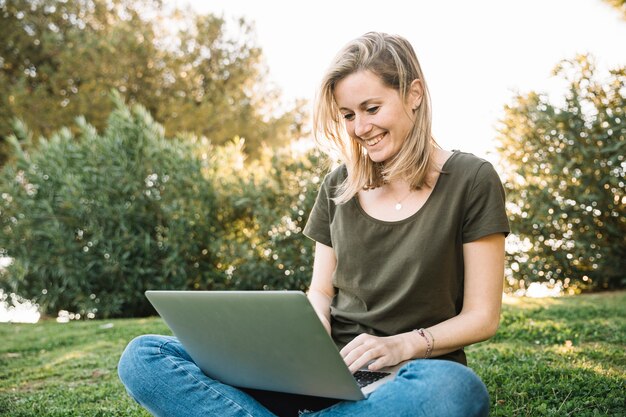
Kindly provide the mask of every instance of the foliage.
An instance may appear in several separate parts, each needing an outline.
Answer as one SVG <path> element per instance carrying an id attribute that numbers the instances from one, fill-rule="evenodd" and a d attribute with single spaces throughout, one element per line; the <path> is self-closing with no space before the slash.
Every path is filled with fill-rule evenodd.
<path id="1" fill-rule="evenodd" d="M 297 153 L 288 148 L 274 153 L 266 149 L 263 157 L 247 162 L 242 140 L 216 147 L 206 139 L 189 135 L 166 139 L 162 128 L 140 105 L 130 109 L 115 94 L 116 107 L 102 136 L 83 119 L 79 119 L 80 133 L 76 139 L 68 129 L 61 130 L 35 148 L 28 146 L 31 136 L 23 124 L 15 125 L 17 136 L 10 139 L 16 148 L 16 160 L 0 172 L 0 255 L 10 256 L 15 261 L 0 278 L 0 287 L 37 301 L 45 313 L 55 314 L 61 309 L 89 316 L 97 315 L 102 317 L 145 315 L 153 312 L 142 293 L 147 289 L 306 289 L 312 271 L 313 243 L 301 233 L 316 196 L 323 168 L 319 154 L 313 151 Z"/>
<path id="2" fill-rule="evenodd" d="M 621 13 L 622 17 L 622 18 L 626 19 L 626 0 L 602 0 L 606 3 L 610 5 L 614 8 L 619 12 Z"/>
<path id="3" fill-rule="evenodd" d="M 266 82 L 266 73 L 260 48 L 255 43 L 253 26 L 241 18 L 230 25 L 222 18 L 164 6 L 160 0 L 69 0 L 61 2 L 54 0 L 0 1 L 0 97 L 0 167 L 8 155 L 7 142 L 13 118 L 21 118 L 31 129 L 35 138 L 48 135 L 64 126 L 70 126 L 75 133 L 79 128 L 71 125 L 76 116 L 83 115 L 100 131 L 105 128 L 108 115 L 113 108 L 107 94 L 112 89 L 118 90 L 129 104 L 141 103 L 170 134 L 186 131 L 210 138 L 213 143 L 223 143 L 238 135 L 246 138 L 249 152 L 254 153 L 263 141 L 275 147 L 282 144 L 302 130 L 303 103 L 297 103 L 292 109 L 280 110 L 279 93 Z"/>
<path id="4" fill-rule="evenodd" d="M 17 148 L 17 163 L 7 165 L 1 175 L 0 190 L 0 244 L 14 260 L 3 280 L 14 291 L 25 297 L 35 298 L 47 313 L 65 309 L 85 315 L 96 312 L 103 316 L 149 314 L 143 293 L 148 288 L 184 288 L 199 270 L 212 270 L 214 248 L 210 238 L 217 230 L 217 198 L 210 184 L 203 179 L 201 161 L 193 157 L 194 148 L 188 144 L 165 139 L 162 129 L 142 107 L 128 109 L 117 96 L 117 109 L 111 114 L 106 131 L 101 136 L 83 120 L 79 120 L 80 136 L 75 139 L 67 128 L 42 141 L 33 152 L 24 152 L 15 136 L 11 139 Z M 20 137 L 28 136 L 24 130 L 18 130 Z"/>
<path id="5" fill-rule="evenodd" d="M 508 254 L 509 265 L 515 277 L 523 282 L 540 281 L 560 283 L 565 287 L 576 285 L 583 288 L 607 289 L 626 286 L 626 195 L 625 190 L 626 110 L 626 68 L 613 69 L 606 80 L 600 80 L 589 56 L 579 56 L 575 60 L 563 61 L 554 72 L 569 82 L 569 90 L 561 107 L 551 104 L 546 96 L 534 92 L 516 97 L 513 104 L 506 107 L 500 130 L 498 151 L 503 160 L 512 231 L 519 239 L 519 245 Z"/>
<path id="6" fill-rule="evenodd" d="M 244 164 L 241 143 L 234 143 L 214 153 L 209 180 L 218 187 L 224 199 L 221 203 L 223 218 L 228 219 L 221 249 L 221 266 L 229 277 L 234 288 L 257 289 L 306 289 L 311 278 L 314 243 L 301 233 L 314 203 L 327 163 L 317 151 L 299 152 L 288 149 L 270 153 L 267 148 L 260 159 Z"/>
<path id="7" fill-rule="evenodd" d="M 615 292 L 551 299 L 506 298 L 504 303 L 502 324 L 496 338 L 467 348 L 469 364 L 486 383 L 491 399 L 491 416 L 623 416 L 626 412 L 623 394 L 626 383 L 626 365 L 623 354 L 626 331 L 626 292 Z M 146 333 L 169 334 L 169 330 L 159 318 L 150 319 L 75 321 L 64 325 L 48 320 L 35 325 L 0 325 L 0 389 L 0 416 L 22 417 L 85 416 L 114 416 L 137 417 L 150 415 L 127 395 L 117 376 L 116 365 L 122 350 L 133 337 Z"/>

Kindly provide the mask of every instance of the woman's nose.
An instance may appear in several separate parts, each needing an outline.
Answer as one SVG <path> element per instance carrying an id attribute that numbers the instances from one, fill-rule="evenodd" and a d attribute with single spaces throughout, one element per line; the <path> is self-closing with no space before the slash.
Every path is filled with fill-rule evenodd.
<path id="1" fill-rule="evenodd" d="M 364 118 L 359 116 L 355 116 L 354 125 L 354 134 L 359 137 L 362 137 L 368 133 L 371 129 L 372 128 L 371 123 L 367 122 Z"/>

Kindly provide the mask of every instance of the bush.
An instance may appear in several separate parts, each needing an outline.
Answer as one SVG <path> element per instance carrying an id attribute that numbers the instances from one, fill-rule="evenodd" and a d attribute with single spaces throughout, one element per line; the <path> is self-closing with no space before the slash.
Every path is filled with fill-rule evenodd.
<path id="1" fill-rule="evenodd" d="M 316 151 L 298 153 L 286 148 L 273 154 L 267 148 L 259 159 L 246 162 L 242 139 L 222 146 L 212 146 L 207 139 L 192 137 L 164 138 L 163 130 L 141 106 L 129 108 L 115 95 L 115 109 L 102 136 L 82 119 L 78 120 L 80 134 L 75 139 L 67 128 L 32 147 L 26 127 L 16 125 L 16 136 L 10 139 L 16 149 L 16 159 L 0 173 L 0 256 L 11 256 L 15 260 L 0 279 L 0 287 L 38 302 L 45 313 L 54 314 L 62 308 L 88 317 L 139 316 L 154 313 L 144 296 L 145 289 L 195 289 L 218 290 L 243 289 L 305 289 L 311 277 L 314 244 L 301 233 L 313 205 L 326 163 Z"/>
<path id="2" fill-rule="evenodd" d="M 314 242 L 304 236 L 302 232 L 314 203 L 328 162 L 316 151 L 299 154 L 287 149 L 271 154 L 267 150 L 259 160 L 251 162 L 246 166 L 242 165 L 243 156 L 241 143 L 222 148 L 223 155 L 230 155 L 230 160 L 226 157 L 218 157 L 210 166 L 214 168 L 211 179 L 220 188 L 223 198 L 221 214 L 228 219 L 221 251 L 223 261 L 219 264 L 228 277 L 228 285 L 222 288 L 255 289 L 306 289 L 311 278 L 314 248 Z M 217 288 L 213 282 L 203 288 Z"/>
<path id="3" fill-rule="evenodd" d="M 510 284 L 523 287 L 532 282 L 546 282 L 574 290 L 608 290 L 626 287 L 626 196 L 624 184 L 626 180 L 626 114 L 626 67 L 622 66 L 610 71 L 607 77 L 600 77 L 590 56 L 579 56 L 575 59 L 562 62 L 554 72 L 569 84 L 561 106 L 552 104 L 546 95 L 533 92 L 517 96 L 512 104 L 506 107 L 500 128 L 498 151 L 503 160 L 512 233 L 516 236 L 508 256 Z"/>
<path id="4" fill-rule="evenodd" d="M 41 139 L 36 149 L 21 145 L 16 136 L 11 139 L 17 150 L 16 162 L 5 167 L 0 177 L 0 246 L 14 261 L 2 279 L 2 286 L 25 297 L 34 298 L 48 314 L 64 308 L 84 315 L 97 313 L 102 316 L 143 315 L 152 312 L 142 293 L 149 288 L 185 288 L 201 269 L 213 273 L 214 249 L 210 234 L 219 234 L 217 218 L 217 196 L 211 185 L 202 177 L 202 161 L 195 157 L 193 143 L 166 139 L 161 128 L 142 107 L 127 108 L 116 94 L 115 109 L 109 117 L 107 130 L 101 136 L 83 119 L 78 120 L 80 135 L 75 139 L 67 128 L 48 139 Z M 28 145 L 28 133 L 21 127 L 16 134 Z"/>

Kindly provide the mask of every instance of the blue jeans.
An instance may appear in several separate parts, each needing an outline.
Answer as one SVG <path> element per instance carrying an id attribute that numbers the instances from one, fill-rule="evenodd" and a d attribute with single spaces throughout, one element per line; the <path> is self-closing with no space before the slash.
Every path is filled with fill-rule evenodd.
<path id="1" fill-rule="evenodd" d="M 221 416 L 273 417 L 277 415 L 298 415 L 310 417 L 366 416 L 451 416 L 487 416 L 489 411 L 489 398 L 485 385 L 473 371 L 461 364 L 444 360 L 415 360 L 402 367 L 395 379 L 382 386 L 362 401 L 341 401 L 293 395 L 238 389 L 207 377 L 195 364 L 176 337 L 146 335 L 135 338 L 126 348 L 119 362 L 118 371 L 120 378 L 130 395 L 153 415 L 174 417 Z"/>

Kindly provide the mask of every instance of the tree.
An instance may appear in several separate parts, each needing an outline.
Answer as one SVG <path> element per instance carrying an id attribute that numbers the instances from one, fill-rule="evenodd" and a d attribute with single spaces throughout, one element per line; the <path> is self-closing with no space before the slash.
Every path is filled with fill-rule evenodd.
<path id="1" fill-rule="evenodd" d="M 554 69 L 555 74 L 567 80 L 569 87 L 562 106 L 551 104 L 545 95 L 534 92 L 517 96 L 512 104 L 506 107 L 499 134 L 498 151 L 502 158 L 508 196 L 512 231 L 519 239 L 519 245 L 509 256 L 509 265 L 518 279 L 524 282 L 541 281 L 559 282 L 565 287 L 574 285 L 582 288 L 599 289 L 612 289 L 626 286 L 626 209 L 625 177 L 626 159 L 626 67 L 611 70 L 606 80 L 600 80 L 590 56 L 578 56 L 575 60 L 564 61 Z"/>
<path id="2" fill-rule="evenodd" d="M 40 135 L 47 136 L 63 126 L 70 126 L 77 115 L 86 114 L 98 128 L 102 128 L 111 107 L 107 97 L 109 90 L 117 80 L 107 68 L 116 68 L 112 54 L 114 47 L 106 38 L 120 20 L 117 14 L 129 11 L 120 0 L 110 2 L 75 0 L 64 2 L 45 0 L 36 2 L 31 0 L 17 0 L 10 2 L 0 2 L 0 35 L 3 40 L 0 55 L 0 87 L 3 99 L 0 103 L 0 137 L 4 142 L 11 132 L 11 125 L 14 118 L 18 117 L 24 120 L 36 138 Z M 97 72 L 104 80 L 92 77 Z M 107 107 L 103 109 L 102 102 L 106 102 Z M 143 5 L 150 4 L 144 0 Z"/>
<path id="3" fill-rule="evenodd" d="M 224 18 L 164 7 L 159 0 L 68 0 L 64 2 L 53 0 L 17 0 L 9 2 L 0 1 L 0 92 L 0 166 L 6 158 L 6 138 L 10 135 L 12 120 L 17 117 L 23 120 L 36 137 L 48 135 L 66 125 L 76 133 L 79 128 L 72 123 L 76 117 L 82 115 L 100 131 L 105 128 L 107 118 L 113 107 L 108 97 L 111 89 L 118 90 L 129 104 L 141 103 L 166 130 L 169 136 L 185 131 L 210 138 L 213 143 L 224 143 L 236 136 L 245 137 L 248 153 L 254 153 L 262 143 L 281 145 L 292 139 L 302 126 L 299 120 L 303 111 L 301 106 L 278 112 L 279 93 L 267 84 L 261 50 L 256 44 L 253 25 L 240 18 L 230 27 Z"/>
<path id="4" fill-rule="evenodd" d="M 622 18 L 626 19 L 626 0 L 602 0 L 606 3 L 610 5 L 622 14 Z"/>

